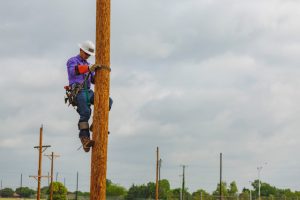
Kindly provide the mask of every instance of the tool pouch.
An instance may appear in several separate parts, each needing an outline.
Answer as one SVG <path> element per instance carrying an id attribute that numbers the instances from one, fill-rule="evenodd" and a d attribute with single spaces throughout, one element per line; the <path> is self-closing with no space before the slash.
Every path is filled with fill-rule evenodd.
<path id="1" fill-rule="evenodd" d="M 80 89 L 80 84 L 72 84 L 71 88 L 70 86 L 66 86 L 64 87 L 65 89 L 65 95 L 66 93 L 65 100 L 65 104 L 69 103 L 68 106 L 71 105 L 74 107 L 77 106 L 76 96 L 78 93 Z"/>

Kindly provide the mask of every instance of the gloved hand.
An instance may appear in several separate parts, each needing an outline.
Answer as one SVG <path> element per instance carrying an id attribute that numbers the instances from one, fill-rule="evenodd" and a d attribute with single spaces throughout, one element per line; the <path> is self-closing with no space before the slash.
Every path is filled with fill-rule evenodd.
<path id="1" fill-rule="evenodd" d="M 89 66 L 89 70 L 90 72 L 94 72 L 96 69 L 100 67 L 100 65 L 96 64 L 91 65 Z"/>

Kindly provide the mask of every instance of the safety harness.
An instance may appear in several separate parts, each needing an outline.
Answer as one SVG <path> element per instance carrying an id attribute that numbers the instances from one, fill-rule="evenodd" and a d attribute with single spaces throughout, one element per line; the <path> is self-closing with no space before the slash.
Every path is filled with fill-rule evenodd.
<path id="1" fill-rule="evenodd" d="M 87 81 L 89 78 L 91 74 L 91 72 L 89 72 L 87 76 L 85 76 L 84 80 L 81 84 L 77 83 L 75 83 L 70 86 L 64 86 L 66 96 L 65 97 L 65 104 L 69 103 L 68 106 L 72 105 L 75 108 L 77 105 L 76 97 L 79 92 L 84 88 L 86 96 L 86 101 L 88 106 L 90 105 L 89 96 L 88 97 Z"/>

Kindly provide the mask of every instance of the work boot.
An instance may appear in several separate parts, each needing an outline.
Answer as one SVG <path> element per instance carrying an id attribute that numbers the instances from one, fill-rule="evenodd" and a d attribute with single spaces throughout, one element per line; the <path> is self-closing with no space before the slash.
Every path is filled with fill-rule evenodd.
<path id="1" fill-rule="evenodd" d="M 90 140 L 90 138 L 86 136 L 84 136 L 80 137 L 80 138 L 83 148 L 85 152 L 89 152 L 90 151 L 90 147 L 91 147 L 93 146 L 95 142 L 92 140 Z"/>

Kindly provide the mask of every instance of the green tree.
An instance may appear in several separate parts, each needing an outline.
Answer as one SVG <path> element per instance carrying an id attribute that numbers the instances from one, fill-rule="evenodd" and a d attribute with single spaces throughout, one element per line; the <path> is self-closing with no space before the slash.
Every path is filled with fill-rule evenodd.
<path id="1" fill-rule="evenodd" d="M 183 189 L 179 188 L 175 188 L 177 189 L 170 190 L 167 195 L 167 199 L 170 200 L 177 200 L 181 198 L 180 196 L 181 194 L 181 190 Z M 192 195 L 186 190 L 182 191 L 184 192 L 184 200 L 192 199 Z"/>
<path id="2" fill-rule="evenodd" d="M 20 188 L 16 188 L 16 192 L 19 196 L 20 194 L 20 197 L 27 198 L 35 194 L 35 191 L 27 187 L 18 187 Z"/>
<path id="3" fill-rule="evenodd" d="M 159 199 L 167 199 L 167 195 L 170 190 L 170 184 L 168 180 L 167 179 L 163 179 L 159 181 Z"/>
<path id="4" fill-rule="evenodd" d="M 228 196 L 227 185 L 227 183 L 226 182 L 222 182 L 221 186 L 222 196 Z M 220 196 L 220 183 L 218 183 L 217 186 L 216 190 L 213 192 L 213 195 L 216 196 Z"/>
<path id="5" fill-rule="evenodd" d="M 61 183 L 59 182 L 53 182 L 52 187 L 53 185 L 53 200 L 67 200 L 67 191 L 66 187 Z M 50 196 L 48 196 L 48 200 L 50 199 Z"/>
<path id="6" fill-rule="evenodd" d="M 212 199 L 211 195 L 203 189 L 198 189 L 197 191 L 192 193 L 192 199 L 195 200 L 203 199 L 204 200 L 208 200 Z"/>
<path id="7" fill-rule="evenodd" d="M 46 198 L 47 195 L 49 195 L 49 187 L 47 186 L 45 186 L 41 188 L 41 198 Z"/>
<path id="8" fill-rule="evenodd" d="M 115 184 L 112 183 L 108 184 L 106 188 L 106 192 L 107 196 L 123 197 L 125 196 L 127 192 L 125 188 L 116 184 Z"/>
<path id="9" fill-rule="evenodd" d="M 284 196 L 284 192 L 282 190 L 275 188 L 277 187 L 271 186 L 271 185 L 267 183 L 261 182 L 260 187 L 260 192 L 262 197 L 267 197 L 271 195 L 276 196 L 280 196 L 281 198 L 283 194 Z M 258 196 L 259 184 L 259 180 L 254 180 L 256 181 L 252 182 L 252 185 L 255 191 L 255 195 Z"/>
<path id="10" fill-rule="evenodd" d="M 176 189 L 169 190 L 168 194 L 167 195 L 167 199 L 170 200 L 176 200 L 180 199 L 181 189 L 182 188 L 174 188 Z"/>
<path id="11" fill-rule="evenodd" d="M 148 198 L 149 196 L 149 194 L 148 189 L 146 185 L 142 185 L 138 186 L 132 185 L 129 189 L 127 195 L 125 197 L 126 200 L 132 200 L 140 198 Z"/>
<path id="12" fill-rule="evenodd" d="M 246 188 L 243 188 L 242 193 L 240 193 L 239 198 L 239 200 L 249 200 L 250 196 L 250 190 Z"/>
<path id="13" fill-rule="evenodd" d="M 238 189 L 235 181 L 232 181 L 229 186 L 229 189 L 226 191 L 228 191 L 228 195 L 231 196 L 236 196 L 238 192 Z"/>
<path id="14" fill-rule="evenodd" d="M 10 188 L 5 188 L 3 189 L 2 189 L 0 193 L 2 197 L 13 197 L 14 191 Z"/>
<path id="15" fill-rule="evenodd" d="M 136 186 L 133 184 L 129 189 L 126 196 L 125 197 L 126 200 L 133 200 L 135 198 L 136 192 Z"/>
<path id="16" fill-rule="evenodd" d="M 147 185 L 147 192 L 145 198 L 150 198 L 155 199 L 156 193 L 156 184 L 152 182 L 149 182 Z"/>

